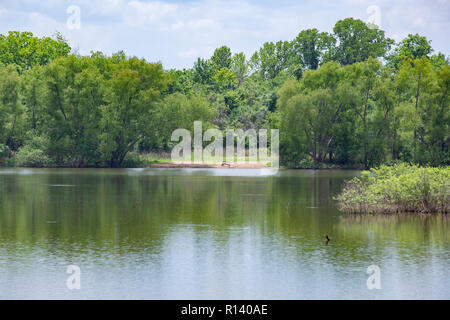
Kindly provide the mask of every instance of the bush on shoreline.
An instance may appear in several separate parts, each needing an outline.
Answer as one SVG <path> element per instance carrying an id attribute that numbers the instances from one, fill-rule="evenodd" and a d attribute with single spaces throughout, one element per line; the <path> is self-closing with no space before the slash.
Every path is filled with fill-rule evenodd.
<path id="1" fill-rule="evenodd" d="M 0 165 L 2 165 L 8 158 L 8 156 L 10 152 L 10 150 L 8 146 L 3 144 L 0 144 Z"/>
<path id="2" fill-rule="evenodd" d="M 399 164 L 392 166 L 384 166 L 368 171 L 363 171 L 360 177 L 357 177 L 345 183 L 341 192 L 335 199 L 339 201 L 339 210 L 350 213 L 394 213 L 409 212 L 432 213 L 450 213 L 450 168 L 423 168 L 416 165 Z"/>

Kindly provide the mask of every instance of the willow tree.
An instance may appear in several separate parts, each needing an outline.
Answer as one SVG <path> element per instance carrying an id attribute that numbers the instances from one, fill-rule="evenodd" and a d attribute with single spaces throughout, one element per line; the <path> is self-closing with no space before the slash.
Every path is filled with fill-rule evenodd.
<path id="1" fill-rule="evenodd" d="M 43 70 L 42 79 L 45 87 L 43 103 L 43 127 L 39 129 L 42 135 L 48 136 L 49 140 L 47 150 L 59 165 L 84 166 L 99 162 L 99 138 L 100 132 L 98 124 L 101 116 L 100 108 L 104 103 L 104 91 L 105 87 L 103 77 L 91 58 L 69 55 L 71 56 L 56 59 Z"/>
<path id="2" fill-rule="evenodd" d="M 399 123 L 398 130 L 403 153 L 402 159 L 422 163 L 430 163 L 434 165 L 448 164 L 450 159 L 449 150 L 450 139 L 449 126 L 450 111 L 448 93 L 450 81 L 450 68 L 448 64 L 444 65 L 437 69 L 435 67 L 428 57 L 413 60 L 409 59 L 402 62 L 395 78 L 399 96 L 398 103 L 398 111 Z"/>
<path id="3" fill-rule="evenodd" d="M 363 164 L 365 168 L 368 168 L 368 156 L 369 132 L 368 133 L 369 122 L 372 118 L 372 114 L 375 112 L 374 93 L 380 84 L 381 63 L 376 59 L 370 58 L 366 61 L 349 66 L 349 77 L 354 79 L 353 80 L 352 86 L 354 86 L 358 92 L 358 103 L 355 109 L 355 111 L 361 121 L 362 137 L 362 142 Z"/>
<path id="4" fill-rule="evenodd" d="M 13 150 L 17 149 L 20 143 L 18 139 L 18 128 L 23 117 L 24 110 L 23 106 L 19 103 L 20 87 L 21 84 L 19 76 L 14 65 L 9 65 L 5 67 L 0 67 L 0 144 L 4 144 Z"/>
<path id="5" fill-rule="evenodd" d="M 114 66 L 113 76 L 107 83 L 106 103 L 101 109 L 101 119 L 100 126 L 102 131 L 101 136 L 101 151 L 104 159 L 107 160 L 111 167 L 120 167 L 125 157 L 135 146 L 139 142 L 147 136 L 151 131 L 155 129 L 154 123 L 156 108 L 156 104 L 161 98 L 161 91 L 166 90 L 169 80 L 168 75 L 164 72 L 161 64 L 157 64 L 149 63 L 142 59 L 131 58 L 126 60 L 121 61 Z"/>
<path id="6" fill-rule="evenodd" d="M 334 62 L 329 62 L 317 70 L 306 72 L 301 81 L 295 84 L 292 81 L 285 84 L 280 91 L 279 105 L 278 105 L 281 115 L 281 120 L 280 127 L 288 131 L 283 136 L 294 149 L 296 142 L 302 144 L 296 147 L 300 150 L 307 150 L 307 155 L 309 155 L 316 164 L 325 161 L 330 149 L 331 144 L 336 135 L 335 128 L 344 112 L 354 106 L 356 93 L 353 87 L 344 81 L 343 82 L 344 69 Z M 291 133 L 289 128 L 294 129 Z M 292 122 L 293 118 L 297 121 Z"/>
<path id="7" fill-rule="evenodd" d="M 433 67 L 430 61 L 426 56 L 421 58 L 413 60 L 410 59 L 403 61 L 396 75 L 396 79 L 397 89 L 399 93 L 399 104 L 397 113 L 399 114 L 400 122 L 400 137 L 403 141 L 403 146 L 404 160 L 411 160 L 420 162 L 424 162 L 426 157 L 426 142 L 425 137 L 427 134 L 426 117 L 432 103 L 432 94 L 435 83 L 435 74 L 433 71 Z"/>

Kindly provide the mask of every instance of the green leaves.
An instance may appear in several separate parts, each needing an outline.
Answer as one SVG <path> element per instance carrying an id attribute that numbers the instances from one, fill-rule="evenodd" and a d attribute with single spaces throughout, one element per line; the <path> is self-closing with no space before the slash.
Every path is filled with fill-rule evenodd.
<path id="1" fill-rule="evenodd" d="M 254 54 L 251 59 L 251 63 L 256 71 L 265 79 L 273 79 L 281 72 L 288 69 L 291 58 L 291 43 L 286 41 L 279 41 L 275 43 L 271 42 L 264 43 L 263 47 L 261 47 L 259 51 Z"/>
<path id="2" fill-rule="evenodd" d="M 350 18 L 337 22 L 332 35 L 315 29 L 302 30 L 293 41 L 266 42 L 248 60 L 243 52 L 233 54 L 228 46 L 218 47 L 209 59 L 198 59 L 190 69 L 164 71 L 161 64 L 149 63 L 142 59 L 127 57 L 122 50 L 109 57 L 100 52 L 91 52 L 90 56 L 68 55 L 70 48 L 60 34 L 50 38 L 37 38 L 28 32 L 11 32 L 6 36 L 0 35 L 0 144 L 7 145 L 13 155 L 20 150 L 38 158 L 43 154 L 52 161 L 44 162 L 63 166 L 121 166 L 128 153 L 156 149 L 169 149 L 171 130 L 182 127 L 189 128 L 195 120 L 202 120 L 205 127 L 255 129 L 271 127 L 280 129 L 281 151 L 284 162 L 290 166 L 304 165 L 329 166 L 372 167 L 386 162 L 405 161 L 436 165 L 449 164 L 450 114 L 448 91 L 450 80 L 449 60 L 442 54 L 431 56 L 430 42 L 418 35 L 410 35 L 398 45 L 385 66 L 386 54 L 393 42 L 380 30 L 371 28 L 361 21 Z M 42 144 L 35 153 L 25 148 L 35 136 L 42 138 Z"/>
<path id="3" fill-rule="evenodd" d="M 23 119 L 24 108 L 19 102 L 20 86 L 21 88 L 20 77 L 13 65 L 9 65 L 4 68 L 0 67 L 0 143 L 4 142 L 11 150 L 16 150 L 20 142 L 20 131 Z"/>
<path id="4" fill-rule="evenodd" d="M 214 52 L 214 53 L 211 58 L 211 62 L 215 70 L 219 70 L 223 68 L 231 69 L 232 59 L 231 49 L 226 46 L 221 46 L 223 47 L 217 48 Z"/>
<path id="5" fill-rule="evenodd" d="M 406 38 L 402 40 L 392 54 L 388 57 L 389 63 L 393 65 L 396 69 L 403 61 L 410 59 L 418 59 L 424 57 L 429 57 L 429 56 L 433 50 L 430 44 L 431 42 L 424 37 L 417 34 L 414 35 L 410 34 Z"/>
<path id="6" fill-rule="evenodd" d="M 2 165 L 5 159 L 9 156 L 10 152 L 10 150 L 8 146 L 4 144 L 0 144 L 0 165 Z"/>
<path id="7" fill-rule="evenodd" d="M 166 149 L 173 144 L 170 139 L 172 133 L 175 129 L 182 128 L 189 130 L 193 133 L 193 127 L 194 121 L 202 121 L 202 127 L 205 130 L 213 126 L 212 123 L 218 112 L 211 107 L 207 99 L 201 94 L 197 93 L 189 95 L 185 95 L 180 93 L 175 93 L 165 97 L 163 100 L 157 103 L 152 133 L 149 136 L 158 148 Z"/>
<path id="8" fill-rule="evenodd" d="M 315 28 L 301 31 L 298 35 L 292 42 L 292 47 L 294 58 L 299 65 L 300 63 L 304 67 L 312 70 L 317 69 L 322 62 L 323 61 L 323 57 L 327 52 L 333 48 L 336 41 L 333 36 L 325 32 L 320 32 Z"/>
<path id="9" fill-rule="evenodd" d="M 245 54 L 241 52 L 234 55 L 233 54 L 231 65 L 231 70 L 234 72 L 239 86 L 244 80 L 244 79 L 248 74 L 249 69 L 249 65 L 246 60 Z"/>
<path id="10" fill-rule="evenodd" d="M 361 176 L 346 182 L 341 193 L 335 199 L 339 201 L 340 210 L 351 213 L 396 213 L 411 212 L 434 213 L 450 213 L 450 168 L 423 168 L 406 164 L 399 164 L 391 167 L 387 166 L 383 166 L 369 171 L 363 171 Z"/>
<path id="11" fill-rule="evenodd" d="M 102 158 L 108 161 L 111 167 L 120 167 L 127 153 L 133 150 L 135 146 L 155 129 L 153 119 L 156 112 L 156 102 L 160 100 L 162 91 L 166 90 L 170 79 L 164 72 L 161 65 L 148 63 L 144 60 L 140 60 L 136 58 L 131 58 L 126 60 L 122 60 L 117 63 L 113 69 L 113 75 L 111 79 L 106 82 L 107 88 L 107 105 L 101 107 L 101 146 Z"/>
<path id="12" fill-rule="evenodd" d="M 53 39 L 49 37 L 38 38 L 33 36 L 31 32 L 10 31 L 7 36 L 3 35 L 0 35 L 0 63 L 7 64 L 15 64 L 19 72 L 22 72 L 29 69 L 35 65 L 46 65 L 51 62 L 55 58 L 68 55 L 71 49 L 67 42 L 60 33 L 56 33 Z"/>
<path id="13" fill-rule="evenodd" d="M 214 85 L 218 90 L 233 89 L 237 84 L 237 78 L 235 73 L 227 68 L 223 67 L 215 72 L 212 78 Z"/>
<path id="14" fill-rule="evenodd" d="M 335 63 L 329 63 L 317 70 L 307 72 L 299 83 L 292 81 L 286 82 L 280 91 L 280 95 L 278 107 L 281 114 L 281 120 L 280 127 L 286 132 L 281 135 L 281 141 L 288 146 L 284 153 L 291 153 L 296 149 L 301 152 L 295 152 L 298 158 L 291 160 L 298 161 L 310 156 L 316 164 L 324 161 L 328 153 L 331 143 L 335 137 L 334 129 L 341 117 L 341 115 L 348 107 L 349 102 L 344 100 L 342 96 L 347 96 L 348 86 L 343 86 L 340 81 L 340 72 L 336 72 L 340 67 Z"/>
<path id="15" fill-rule="evenodd" d="M 384 57 L 394 42 L 393 40 L 385 37 L 384 31 L 374 28 L 369 28 L 369 26 L 360 20 L 351 18 L 349 18 L 338 21 L 333 29 L 335 37 L 338 41 L 333 58 L 341 64 L 346 65 L 367 60 L 370 57 Z"/>
<path id="16" fill-rule="evenodd" d="M 33 131 L 33 135 L 42 138 L 43 144 L 38 147 L 31 146 L 33 140 L 27 139 L 27 145 L 19 150 L 20 159 L 19 164 L 28 165 L 41 165 L 52 164 L 66 166 L 88 166 L 101 165 L 120 166 L 127 154 L 154 129 L 155 103 L 161 99 L 161 92 L 165 91 L 169 82 L 169 77 L 163 70 L 161 64 L 152 64 L 136 58 L 123 58 L 117 59 L 117 55 L 109 58 L 101 54 L 96 54 L 91 58 L 72 55 L 58 58 L 45 67 L 26 72 L 23 77 L 23 101 L 27 108 L 28 123 Z M 10 110 L 19 96 L 12 97 L 13 90 L 9 87 L 9 81 L 1 81 L 0 86 L 0 94 L 1 100 L 0 111 L 7 110 L 8 124 L 14 125 L 10 118 L 16 113 Z M 14 69 L 12 65 L 4 79 L 14 78 Z M 9 126 L 1 127 L 6 129 L 3 140 L 11 130 Z M 1 68 L 0 72 L 7 72 Z"/>

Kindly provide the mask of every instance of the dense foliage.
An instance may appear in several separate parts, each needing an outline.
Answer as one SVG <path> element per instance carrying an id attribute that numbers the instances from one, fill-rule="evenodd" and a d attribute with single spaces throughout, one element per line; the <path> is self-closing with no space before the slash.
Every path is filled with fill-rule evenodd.
<path id="1" fill-rule="evenodd" d="M 379 168 L 368 171 L 363 171 L 361 176 L 346 182 L 340 195 L 336 198 L 339 202 L 340 209 L 346 212 L 353 213 L 400 213 L 398 212 L 446 213 L 450 213 L 450 168 L 425 168 L 403 164 L 392 166 L 382 166 Z"/>
<path id="2" fill-rule="evenodd" d="M 433 49 L 425 37 L 413 34 L 396 44 L 380 30 L 350 18 L 337 22 L 332 33 L 321 32 L 316 29 L 302 30 L 293 41 L 267 42 L 248 59 L 243 52 L 233 54 L 227 46 L 219 47 L 209 59 L 198 59 L 191 69 L 164 70 L 161 64 L 127 56 L 121 51 L 109 57 L 100 52 L 92 52 L 90 56 L 70 54 L 71 48 L 59 33 L 52 38 L 36 38 L 29 32 L 11 32 L 6 36 L 0 35 L 0 165 L 41 166 L 112 166 L 139 165 L 137 153 L 168 151 L 173 145 L 169 138 L 175 128 L 192 129 L 194 120 L 203 120 L 203 128 L 279 128 L 281 161 L 284 165 L 294 167 L 368 167 L 394 161 L 403 161 L 431 165 L 447 165 L 450 161 L 450 117 L 448 91 L 450 80 L 449 60 L 442 53 L 432 55 Z"/>

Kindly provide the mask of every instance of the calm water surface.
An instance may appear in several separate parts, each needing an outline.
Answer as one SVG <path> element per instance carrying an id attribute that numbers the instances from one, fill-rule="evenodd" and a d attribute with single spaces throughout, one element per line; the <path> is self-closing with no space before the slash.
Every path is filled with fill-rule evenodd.
<path id="1" fill-rule="evenodd" d="M 284 170 L 273 176 L 260 176 L 258 170 L 226 169 L 0 169 L 0 299 L 331 299 L 358 299 L 407 298 L 450 299 L 450 272 L 449 219 L 445 216 L 416 216 L 412 215 L 382 216 L 347 215 L 338 212 L 332 197 L 339 192 L 343 180 L 359 174 L 354 171 L 334 171 Z M 66 285 L 68 264 L 81 267 L 81 290 L 69 290 Z M 381 267 L 381 289 L 368 290 L 366 283 L 369 274 L 365 272 L 370 264 Z M 324 234 L 329 234 L 332 239 L 326 246 Z"/>

